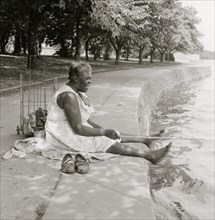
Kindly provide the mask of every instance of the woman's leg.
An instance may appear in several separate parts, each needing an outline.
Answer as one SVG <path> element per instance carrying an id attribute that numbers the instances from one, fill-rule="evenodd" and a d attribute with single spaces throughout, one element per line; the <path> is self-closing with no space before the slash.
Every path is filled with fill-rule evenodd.
<path id="1" fill-rule="evenodd" d="M 145 137 L 141 136 L 130 135 L 124 134 L 121 135 L 121 143 L 142 143 L 146 145 L 148 147 L 150 147 L 150 144 L 154 141 L 158 139 L 164 134 L 165 130 L 161 130 L 159 133 L 151 135 L 150 138 Z"/>
<path id="2" fill-rule="evenodd" d="M 106 152 L 111 153 L 124 155 L 129 156 L 140 157 L 145 159 L 149 161 L 154 165 L 160 162 L 165 156 L 168 152 L 171 146 L 171 143 L 170 143 L 166 146 L 160 149 L 151 151 L 146 151 L 142 149 L 137 149 L 131 146 L 123 144 L 124 143 L 116 143 L 109 148 L 108 148 Z"/>

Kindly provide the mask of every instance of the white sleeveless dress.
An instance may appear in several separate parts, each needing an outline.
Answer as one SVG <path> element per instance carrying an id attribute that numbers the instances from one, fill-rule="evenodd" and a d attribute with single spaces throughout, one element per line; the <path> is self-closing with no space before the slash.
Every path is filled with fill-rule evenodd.
<path id="1" fill-rule="evenodd" d="M 94 110 L 91 104 L 89 106 L 84 103 L 82 99 L 70 86 L 64 85 L 56 91 L 49 102 L 47 119 L 45 127 L 46 136 L 45 139 L 52 147 L 56 149 L 69 150 L 81 152 L 106 152 L 107 149 L 115 143 L 121 140 L 115 140 L 108 138 L 105 136 L 89 136 L 91 137 L 78 135 L 74 133 L 67 120 L 63 109 L 60 108 L 57 103 L 57 99 L 58 95 L 64 92 L 70 92 L 74 93 L 78 101 L 82 119 L 82 123 L 87 126 L 92 127 L 87 121 Z M 89 100 L 87 96 L 83 93 L 81 93 L 85 98 Z"/>

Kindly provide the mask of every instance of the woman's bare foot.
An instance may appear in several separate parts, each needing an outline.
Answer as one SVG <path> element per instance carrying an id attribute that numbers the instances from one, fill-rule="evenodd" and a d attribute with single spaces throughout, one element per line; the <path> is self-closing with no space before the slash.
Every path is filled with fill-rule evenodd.
<path id="1" fill-rule="evenodd" d="M 149 152 L 148 156 L 147 157 L 148 160 L 154 165 L 158 164 L 167 154 L 169 151 L 171 147 L 172 143 L 170 142 L 168 145 L 160 149 Z"/>
<path id="2" fill-rule="evenodd" d="M 150 138 L 146 138 L 143 143 L 149 148 L 150 148 L 150 144 L 151 145 L 153 141 L 158 140 L 160 136 L 161 137 L 165 132 L 165 129 L 162 129 L 160 132 L 150 136 Z M 155 137 L 154 139 L 152 138 Z"/>

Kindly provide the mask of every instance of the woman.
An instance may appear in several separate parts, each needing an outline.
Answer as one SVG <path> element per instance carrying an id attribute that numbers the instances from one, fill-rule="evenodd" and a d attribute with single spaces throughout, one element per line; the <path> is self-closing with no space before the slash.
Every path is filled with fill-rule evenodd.
<path id="1" fill-rule="evenodd" d="M 141 149 L 137 149 L 123 143 L 130 142 L 142 143 L 150 145 L 151 141 L 146 138 L 134 136 L 120 136 L 119 132 L 112 129 L 105 129 L 93 122 L 90 117 L 94 110 L 88 98 L 85 94 L 91 85 L 92 74 L 92 70 L 89 64 L 82 62 L 73 62 L 70 67 L 69 72 L 68 83 L 55 92 L 49 104 L 48 111 L 48 115 L 46 125 L 46 141 L 54 147 L 61 149 L 84 152 L 105 152 L 130 156 L 141 157 L 149 161 L 154 164 L 158 163 L 167 153 L 172 143 L 158 150 L 150 151 L 145 151 Z M 161 136 L 162 132 L 154 136 Z"/>

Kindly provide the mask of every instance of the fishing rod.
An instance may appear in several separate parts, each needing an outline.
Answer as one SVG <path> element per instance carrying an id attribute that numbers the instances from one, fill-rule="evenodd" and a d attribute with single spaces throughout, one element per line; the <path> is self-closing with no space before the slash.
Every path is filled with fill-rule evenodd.
<path id="1" fill-rule="evenodd" d="M 151 139 L 156 140 L 194 140 L 203 141 L 201 140 L 208 141 L 215 141 L 214 139 L 210 139 L 198 138 L 190 138 L 176 137 L 158 137 L 148 136 L 146 137 L 142 137 L 143 138 L 151 140 Z M 138 136 L 140 137 L 142 136 Z"/>

